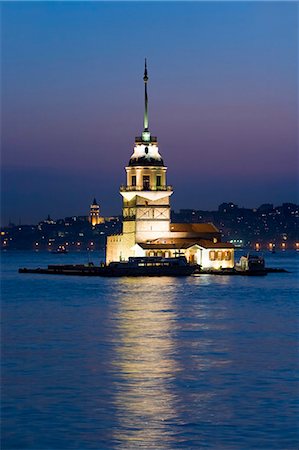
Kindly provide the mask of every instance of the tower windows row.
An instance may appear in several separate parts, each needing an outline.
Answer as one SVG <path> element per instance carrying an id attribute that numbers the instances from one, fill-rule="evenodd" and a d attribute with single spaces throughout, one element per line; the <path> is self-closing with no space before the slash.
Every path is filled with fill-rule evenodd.
<path id="1" fill-rule="evenodd" d="M 148 175 L 144 175 L 142 179 L 142 183 L 143 189 L 146 190 L 150 189 L 150 176 Z M 156 178 L 156 187 L 160 187 L 162 186 L 161 181 L 161 175 L 157 175 Z M 137 185 L 136 180 L 136 175 L 133 175 L 131 178 L 131 184 L 132 186 L 136 186 Z"/>

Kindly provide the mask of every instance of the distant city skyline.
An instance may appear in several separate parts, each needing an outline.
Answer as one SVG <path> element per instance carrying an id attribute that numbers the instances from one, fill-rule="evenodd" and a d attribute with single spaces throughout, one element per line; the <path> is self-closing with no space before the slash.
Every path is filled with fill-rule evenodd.
<path id="1" fill-rule="evenodd" d="M 232 201 L 240 206 L 255 207 L 263 203 L 298 202 L 297 125 L 298 121 L 297 62 L 298 5 L 294 3 L 241 2 L 217 3 L 113 3 L 2 3 L 2 225 L 12 222 L 35 223 L 49 215 L 56 218 L 72 215 L 88 215 L 90 203 L 96 196 L 104 216 L 121 214 L 121 198 L 118 191 L 125 178 L 124 168 L 132 154 L 134 139 L 142 131 L 143 107 L 143 86 L 142 82 L 144 57 L 148 58 L 149 80 L 149 123 L 152 134 L 158 137 L 159 149 L 168 168 L 168 181 L 175 187 L 171 202 L 172 209 L 192 208 L 201 210 L 214 209 L 223 202 Z"/>

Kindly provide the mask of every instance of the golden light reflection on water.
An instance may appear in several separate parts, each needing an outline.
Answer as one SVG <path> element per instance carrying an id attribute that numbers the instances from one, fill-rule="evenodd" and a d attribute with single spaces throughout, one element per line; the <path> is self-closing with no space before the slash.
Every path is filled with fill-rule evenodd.
<path id="1" fill-rule="evenodd" d="M 176 418 L 176 402 L 172 387 L 173 378 L 178 368 L 175 362 L 175 350 L 174 335 L 176 327 L 176 318 L 173 303 L 174 289 L 169 279 L 164 278 L 156 279 L 124 280 L 124 289 L 118 300 L 118 309 L 115 314 L 116 332 L 119 340 L 116 350 L 114 365 L 117 376 L 115 384 L 115 399 L 116 413 L 119 424 L 114 436 L 122 448 L 131 449 L 141 446 L 148 449 L 162 449 L 171 448 L 171 435 L 167 424 Z"/>
<path id="2" fill-rule="evenodd" d="M 202 285 L 208 285 L 215 286 L 215 282 L 219 285 L 226 286 L 224 285 L 229 285 L 231 281 L 230 276 L 213 275 L 209 274 L 197 274 L 193 276 L 192 275 L 192 280 L 195 284 Z"/>

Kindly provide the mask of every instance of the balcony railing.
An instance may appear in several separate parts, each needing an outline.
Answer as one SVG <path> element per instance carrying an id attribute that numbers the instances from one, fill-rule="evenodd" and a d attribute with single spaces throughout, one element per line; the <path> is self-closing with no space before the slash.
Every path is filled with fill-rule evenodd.
<path id="1" fill-rule="evenodd" d="M 136 137 L 135 138 L 135 143 L 142 143 L 146 142 L 142 139 L 142 136 L 138 136 Z M 157 142 L 157 137 L 153 136 L 150 137 L 150 142 L 158 143 Z"/>
<path id="2" fill-rule="evenodd" d="M 126 221 L 132 221 L 136 220 L 136 215 L 132 215 L 130 216 L 123 216 L 123 220 Z"/>
<path id="3" fill-rule="evenodd" d="M 173 189 L 174 188 L 170 185 L 166 186 L 148 187 L 138 186 L 129 186 L 121 185 L 120 187 L 120 191 L 123 192 L 142 191 L 172 191 Z"/>

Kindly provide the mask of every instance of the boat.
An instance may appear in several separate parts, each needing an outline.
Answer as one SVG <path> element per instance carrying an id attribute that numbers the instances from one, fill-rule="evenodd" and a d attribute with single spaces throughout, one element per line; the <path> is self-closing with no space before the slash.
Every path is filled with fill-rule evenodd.
<path id="1" fill-rule="evenodd" d="M 27 268 L 20 268 L 19 273 L 51 274 L 56 275 L 68 275 L 91 276 L 118 277 L 127 276 L 131 277 L 146 276 L 187 276 L 192 274 L 195 270 L 196 266 L 189 264 L 184 256 L 181 256 L 173 258 L 153 257 L 130 257 L 128 261 L 112 262 L 108 265 L 103 264 L 99 266 L 95 266 L 92 262 L 85 265 L 50 265 L 46 268 L 39 268 L 35 269 Z"/>
<path id="2" fill-rule="evenodd" d="M 108 267 L 112 274 L 116 276 L 183 276 L 190 275 L 195 271 L 195 266 L 189 264 L 184 256 L 179 256 L 171 258 L 155 257 L 129 257 L 128 262 L 111 262 Z"/>
<path id="3" fill-rule="evenodd" d="M 248 255 L 243 255 L 238 262 L 235 267 L 236 271 L 241 272 L 243 272 L 249 274 L 266 274 L 267 272 L 265 268 L 265 261 L 263 257 L 259 255 L 251 253 L 246 254 Z"/>
<path id="4" fill-rule="evenodd" d="M 64 245 L 59 245 L 57 248 L 51 251 L 52 254 L 64 254 L 68 253 L 68 251 Z"/>

